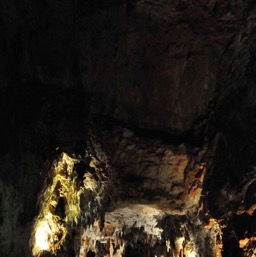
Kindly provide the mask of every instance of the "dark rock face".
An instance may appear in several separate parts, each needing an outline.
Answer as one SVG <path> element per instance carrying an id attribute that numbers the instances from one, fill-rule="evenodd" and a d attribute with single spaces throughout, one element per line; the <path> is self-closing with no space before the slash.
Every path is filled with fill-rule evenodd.
<path id="1" fill-rule="evenodd" d="M 254 1 L 168 1 L 119 1 L 115 0 L 109 1 L 29 1 L 24 2 L 0 0 L 0 82 L 1 154 L 0 163 L 0 256 L 31 256 L 31 247 L 29 243 L 33 219 L 38 215 L 37 199 L 52 162 L 63 150 L 75 158 L 83 159 L 75 168 L 81 183 L 86 169 L 93 173 L 88 153 L 99 160 L 105 154 L 113 170 L 111 179 L 113 186 L 111 195 L 106 195 L 102 209 L 97 205 L 94 193 L 85 192 L 81 197 L 81 208 L 86 214 L 84 220 L 71 230 L 67 244 L 58 252 L 59 256 L 168 256 L 255 256 L 255 180 L 255 114 L 255 68 L 255 5 Z M 63 204 L 58 209 L 61 219 L 65 217 Z M 95 207 L 90 213 L 88 201 Z M 102 224 L 94 223 L 100 217 Z M 40 256 L 51 254 L 46 250 Z M 94 236 L 102 238 L 96 242 Z"/>
<path id="2" fill-rule="evenodd" d="M 180 1 L 146 1 L 121 1 L 86 3 L 79 1 L 52 2 L 42 1 L 37 2 L 29 1 L 25 5 L 7 1 L 2 1 L 2 19 L 1 24 L 3 32 L 1 52 L 3 56 L 2 71 L 2 87 L 15 83 L 32 83 L 34 88 L 37 88 L 38 81 L 50 87 L 57 84 L 65 88 L 72 88 L 81 89 L 88 92 L 104 94 L 105 102 L 102 110 L 120 119 L 147 127 L 165 127 L 185 131 L 190 129 L 194 121 L 206 111 L 208 103 L 213 100 L 218 71 L 218 64 L 222 55 L 225 51 L 247 17 L 247 5 L 238 0 L 232 3 L 211 1 L 200 1 L 196 3 L 188 3 Z"/>

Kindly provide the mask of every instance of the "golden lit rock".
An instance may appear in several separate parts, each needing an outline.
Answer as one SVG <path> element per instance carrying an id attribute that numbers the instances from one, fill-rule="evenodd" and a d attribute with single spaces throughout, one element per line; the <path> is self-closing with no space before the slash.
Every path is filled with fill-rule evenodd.
<path id="1" fill-rule="evenodd" d="M 60 158 L 60 159 L 54 162 L 52 170 L 50 172 L 50 176 L 52 180 L 49 185 L 45 183 L 45 189 L 41 192 L 40 201 L 40 211 L 34 223 L 33 229 L 31 237 L 32 251 L 34 256 L 39 256 L 42 251 L 46 250 L 54 254 L 58 251 L 65 241 L 65 238 L 69 227 L 75 222 L 77 222 L 80 214 L 80 191 L 76 189 L 75 182 L 76 184 L 76 175 L 73 170 L 75 161 L 65 153 L 63 153 Z M 58 204 L 61 198 L 65 199 L 64 213 L 60 217 L 57 211 Z"/>

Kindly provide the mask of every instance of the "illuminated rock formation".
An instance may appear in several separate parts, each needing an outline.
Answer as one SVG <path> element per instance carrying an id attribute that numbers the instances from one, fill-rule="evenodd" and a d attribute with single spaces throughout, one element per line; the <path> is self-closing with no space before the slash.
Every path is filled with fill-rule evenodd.
<path id="1" fill-rule="evenodd" d="M 26 1 L 0 0 L 0 114 L 1 124 L 0 143 L 0 256 L 17 257 L 47 256 L 70 257 L 110 256 L 121 257 L 217 257 L 240 257 L 255 256 L 256 184 L 256 89 L 256 45 L 256 2 L 251 0 L 190 0 L 87 0 Z"/>

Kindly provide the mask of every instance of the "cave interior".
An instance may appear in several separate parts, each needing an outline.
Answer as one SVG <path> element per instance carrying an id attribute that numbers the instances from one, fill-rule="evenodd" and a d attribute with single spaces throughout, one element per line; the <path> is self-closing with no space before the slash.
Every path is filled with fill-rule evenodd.
<path id="1" fill-rule="evenodd" d="M 256 257 L 256 2 L 252 0 L 154 0 L 36 0 L 0 0 L 0 117 L 1 121 L 0 176 L 0 257 L 45 257 L 49 256 L 66 257 Z"/>

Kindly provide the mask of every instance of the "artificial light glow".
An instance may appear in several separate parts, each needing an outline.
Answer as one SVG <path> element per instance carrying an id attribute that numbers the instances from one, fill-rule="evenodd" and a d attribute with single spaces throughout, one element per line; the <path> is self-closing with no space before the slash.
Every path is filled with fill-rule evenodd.
<path id="1" fill-rule="evenodd" d="M 166 247 L 168 254 L 170 252 L 171 248 L 170 240 L 166 240 Z"/>
<path id="2" fill-rule="evenodd" d="M 253 237 L 249 238 L 241 239 L 239 242 L 239 246 L 244 252 L 244 256 L 249 257 L 255 257 L 256 255 L 256 246 L 255 248 L 256 242 L 256 237 Z"/>
<path id="3" fill-rule="evenodd" d="M 126 206 L 118 208 L 111 212 L 107 212 L 105 215 L 105 222 L 111 224 L 115 224 L 116 230 L 120 232 L 123 230 L 123 227 L 132 228 L 130 227 L 135 227 L 139 228 L 143 227 L 145 232 L 150 236 L 152 241 L 159 239 L 161 239 L 163 229 L 159 228 L 157 225 L 157 217 L 163 215 L 162 211 L 147 205 L 139 204 L 131 204 Z"/>
<path id="4" fill-rule="evenodd" d="M 98 184 L 99 178 L 96 179 L 95 174 L 92 174 L 86 170 L 84 170 L 83 179 L 83 183 L 78 189 L 77 174 L 74 169 L 75 165 L 79 160 L 72 158 L 65 153 L 62 153 L 59 159 L 54 162 L 45 182 L 44 190 L 41 192 L 39 200 L 40 204 L 40 211 L 34 222 L 33 228 L 30 241 L 33 255 L 39 257 L 42 251 L 47 251 L 53 254 L 57 254 L 58 251 L 65 242 L 66 235 L 68 234 L 74 223 L 77 223 L 81 213 L 80 206 L 80 196 L 86 189 L 97 194 L 97 191 L 100 185 L 102 191 L 107 184 L 108 186 L 108 177 L 104 176 L 104 181 Z M 98 171 L 98 162 L 95 158 L 91 157 L 90 167 Z M 58 205 L 64 201 L 63 212 L 59 213 L 58 210 Z M 99 195 L 95 196 L 100 199 Z M 101 175 L 104 175 L 102 172 L 101 170 Z M 60 200 L 65 200 L 61 202 Z"/>
<path id="5" fill-rule="evenodd" d="M 191 252 L 187 252 L 187 256 L 190 257 L 196 257 L 196 252 L 192 251 Z"/>
<path id="6" fill-rule="evenodd" d="M 67 232 L 66 228 L 60 223 L 58 216 L 54 215 L 53 215 L 49 212 L 35 222 L 34 227 L 34 236 L 33 241 L 34 239 L 33 245 L 32 252 L 34 256 L 40 256 L 41 252 L 46 250 L 54 254 L 55 254 L 60 247 L 63 243 L 66 236 Z"/>
<path id="7" fill-rule="evenodd" d="M 49 237 L 50 233 L 51 235 L 51 230 L 47 222 L 46 221 L 42 221 L 42 222 L 38 224 L 38 228 L 35 234 L 35 252 L 40 251 L 49 250 L 50 246 L 48 241 Z"/>
<path id="8" fill-rule="evenodd" d="M 185 238 L 183 237 L 178 238 L 175 242 L 175 245 L 176 249 L 180 249 L 178 250 L 183 249 L 184 241 L 185 243 Z"/>
<path id="9" fill-rule="evenodd" d="M 73 222 L 77 222 L 80 212 L 80 191 L 76 189 L 76 175 L 73 170 L 74 166 L 74 160 L 66 154 L 64 152 L 58 161 L 55 162 L 51 172 L 52 176 L 52 180 L 50 184 L 46 186 L 41 194 L 40 201 L 40 213 L 35 221 L 31 237 L 32 249 L 33 256 L 40 256 L 41 252 L 46 250 L 55 255 L 65 240 L 66 235 L 68 232 L 68 228 Z M 66 202 L 65 207 L 65 217 L 62 218 L 56 214 L 56 210 L 60 197 L 65 198 Z"/>

